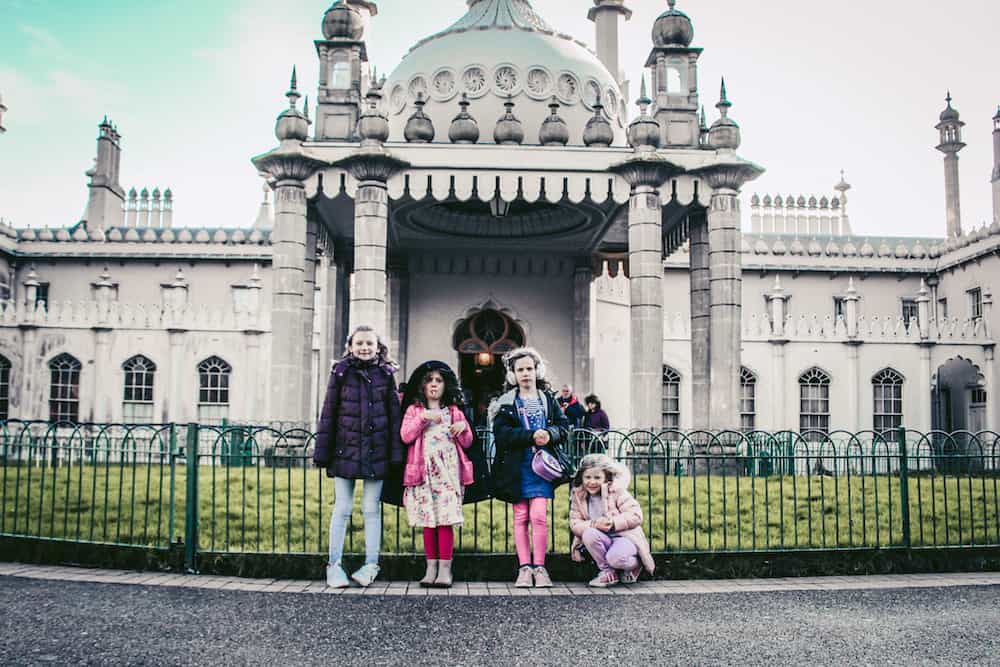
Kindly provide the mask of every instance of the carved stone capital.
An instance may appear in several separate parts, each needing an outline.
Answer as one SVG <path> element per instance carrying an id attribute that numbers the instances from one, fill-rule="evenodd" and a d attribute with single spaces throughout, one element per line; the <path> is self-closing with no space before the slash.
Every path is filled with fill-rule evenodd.
<path id="1" fill-rule="evenodd" d="M 339 160 L 332 165 L 345 169 L 359 182 L 370 181 L 387 182 L 393 175 L 411 166 L 408 162 L 395 157 L 380 147 L 373 148 L 363 148 L 349 157 Z"/>
<path id="2" fill-rule="evenodd" d="M 764 173 L 764 169 L 750 162 L 742 161 L 732 161 L 719 163 L 694 170 L 690 173 L 694 176 L 703 178 L 713 190 L 729 189 L 738 193 L 744 184 L 757 178 Z"/>
<path id="3" fill-rule="evenodd" d="M 610 171 L 622 177 L 634 189 L 638 187 L 645 186 L 658 189 L 673 175 L 683 172 L 683 168 L 678 166 L 670 161 L 652 155 L 642 155 L 630 158 L 621 163 L 611 166 Z"/>
<path id="4" fill-rule="evenodd" d="M 269 181 L 273 182 L 290 181 L 305 181 L 315 173 L 328 166 L 328 162 L 310 155 L 299 142 L 283 142 L 279 148 L 252 159 L 254 166 L 261 172 L 267 175 Z"/>

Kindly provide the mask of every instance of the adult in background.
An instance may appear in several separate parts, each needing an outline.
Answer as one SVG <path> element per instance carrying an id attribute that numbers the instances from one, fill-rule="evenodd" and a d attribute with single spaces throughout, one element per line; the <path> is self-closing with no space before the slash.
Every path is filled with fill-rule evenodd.
<path id="1" fill-rule="evenodd" d="M 571 427 L 578 428 L 582 425 L 586 412 L 585 408 L 581 404 L 573 393 L 573 387 L 567 384 L 563 384 L 557 400 L 567 417 Z"/>
<path id="2" fill-rule="evenodd" d="M 607 414 L 602 408 L 599 398 L 594 394 L 590 394 L 585 397 L 584 402 L 586 406 L 586 413 L 583 423 L 583 427 L 599 433 L 604 433 L 610 430 L 610 422 Z"/>

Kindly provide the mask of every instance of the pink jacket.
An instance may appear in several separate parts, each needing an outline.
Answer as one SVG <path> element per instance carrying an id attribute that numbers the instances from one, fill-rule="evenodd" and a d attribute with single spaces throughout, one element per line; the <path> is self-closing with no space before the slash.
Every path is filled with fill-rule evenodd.
<path id="1" fill-rule="evenodd" d="M 638 502 L 627 491 L 628 479 L 627 473 L 624 479 L 617 478 L 611 483 L 602 485 L 601 493 L 606 510 L 606 516 L 612 519 L 615 532 L 620 536 L 628 539 L 636 545 L 639 557 L 644 567 L 649 573 L 653 573 L 655 566 L 648 541 L 641 527 L 643 519 L 642 511 Z M 574 536 L 571 547 L 571 559 L 579 562 L 583 560 L 583 555 L 579 548 L 582 544 L 582 537 L 587 528 L 591 527 L 588 505 L 588 494 L 582 485 L 573 489 L 571 494 L 570 527 Z"/>
<path id="2" fill-rule="evenodd" d="M 418 404 L 413 404 L 407 410 L 402 420 L 400 432 L 402 441 L 407 444 L 412 443 L 408 450 L 403 479 L 404 487 L 420 486 L 426 479 L 423 437 L 427 424 L 423 418 L 425 408 Z M 472 463 L 464 451 L 472 444 L 474 436 L 462 411 L 456 405 L 449 406 L 452 424 L 465 422 L 467 427 L 461 434 L 452 437 L 458 450 L 460 480 L 463 486 L 472 485 L 475 481 Z"/>

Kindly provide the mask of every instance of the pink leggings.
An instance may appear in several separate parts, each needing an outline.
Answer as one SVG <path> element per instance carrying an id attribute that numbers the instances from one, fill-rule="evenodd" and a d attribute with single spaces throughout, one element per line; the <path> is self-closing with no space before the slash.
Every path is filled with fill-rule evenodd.
<path id="1" fill-rule="evenodd" d="M 547 498 L 533 498 L 513 503 L 514 517 L 514 535 L 516 549 L 520 566 L 529 565 L 544 566 L 547 549 L 548 532 L 547 527 Z M 528 529 L 529 520 L 532 527 L 532 538 L 529 542 Z"/>
<path id="2" fill-rule="evenodd" d="M 453 528 L 449 525 L 432 528 L 424 527 L 423 532 L 425 556 L 428 560 L 452 560 L 453 556 L 454 537 Z"/>

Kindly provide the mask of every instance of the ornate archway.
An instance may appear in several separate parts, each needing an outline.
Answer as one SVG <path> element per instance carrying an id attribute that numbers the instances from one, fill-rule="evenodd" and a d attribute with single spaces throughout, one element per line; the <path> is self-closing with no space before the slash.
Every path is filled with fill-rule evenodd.
<path id="1" fill-rule="evenodd" d="M 453 337 L 453 347 L 459 355 L 459 374 L 477 423 L 483 423 L 491 399 L 504 389 L 504 375 L 501 359 L 503 354 L 525 344 L 524 330 L 516 320 L 498 308 L 495 303 L 487 302 L 484 307 L 470 313 L 455 326 Z"/>

